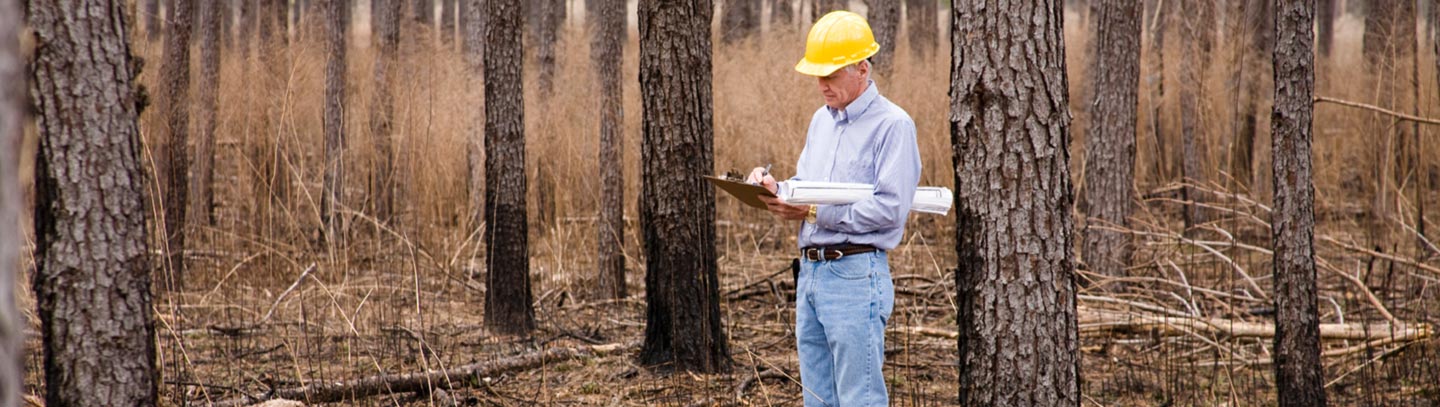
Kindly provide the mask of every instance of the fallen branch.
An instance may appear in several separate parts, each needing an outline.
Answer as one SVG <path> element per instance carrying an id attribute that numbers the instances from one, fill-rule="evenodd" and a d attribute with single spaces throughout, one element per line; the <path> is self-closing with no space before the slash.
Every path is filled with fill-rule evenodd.
<path id="1" fill-rule="evenodd" d="M 347 381 L 313 384 L 292 388 L 274 390 L 259 399 L 246 396 L 219 402 L 215 406 L 242 406 L 266 400 L 279 398 L 305 401 L 311 404 L 336 402 L 386 394 L 428 391 L 436 388 L 449 389 L 477 386 L 486 378 L 512 372 L 520 371 L 576 358 L 618 352 L 638 346 L 638 341 L 626 344 L 614 344 L 573 348 L 556 348 L 545 351 L 485 362 L 466 365 L 449 369 L 397 375 L 381 375 Z"/>
<path id="2" fill-rule="evenodd" d="M 266 313 L 256 325 L 263 324 L 269 320 L 283 299 L 300 285 L 304 280 L 316 267 L 316 263 L 311 263 L 295 281 L 292 285 L 291 285 L 277 297 L 275 301 Z"/>
<path id="3" fill-rule="evenodd" d="M 1319 240 L 1331 243 L 1345 249 L 1352 251 L 1387 260 L 1393 262 L 1408 265 L 1431 272 L 1440 277 L 1440 268 L 1423 263 L 1404 258 L 1367 249 L 1359 246 L 1348 244 L 1327 236 L 1318 236 Z"/>
<path id="4" fill-rule="evenodd" d="M 1314 100 L 1316 104 L 1323 102 L 1345 106 L 1369 110 L 1391 116 L 1403 121 L 1411 121 L 1424 124 L 1440 125 L 1440 120 L 1415 116 L 1403 113 L 1393 111 L 1376 106 L 1362 103 L 1322 96 L 1316 96 Z"/>

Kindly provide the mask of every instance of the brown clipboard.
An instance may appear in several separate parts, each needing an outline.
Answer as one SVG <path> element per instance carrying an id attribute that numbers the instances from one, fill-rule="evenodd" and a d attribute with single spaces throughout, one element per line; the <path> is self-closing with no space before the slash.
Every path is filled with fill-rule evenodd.
<path id="1" fill-rule="evenodd" d="M 703 178 L 705 178 L 718 187 L 741 201 L 747 205 L 753 207 L 760 209 L 767 209 L 767 205 L 759 199 L 761 196 L 774 198 L 778 197 L 763 186 L 707 175 Z"/>

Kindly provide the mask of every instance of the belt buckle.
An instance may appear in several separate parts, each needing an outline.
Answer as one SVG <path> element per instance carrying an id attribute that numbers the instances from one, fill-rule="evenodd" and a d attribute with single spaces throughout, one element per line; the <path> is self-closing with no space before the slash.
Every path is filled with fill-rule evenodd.
<path id="1" fill-rule="evenodd" d="M 824 260 L 822 251 L 820 253 L 820 249 L 814 248 L 808 248 L 803 250 L 802 255 L 804 257 L 808 260 L 815 261 L 822 261 Z M 810 256 L 811 252 L 816 254 L 815 259 L 811 260 Z"/>

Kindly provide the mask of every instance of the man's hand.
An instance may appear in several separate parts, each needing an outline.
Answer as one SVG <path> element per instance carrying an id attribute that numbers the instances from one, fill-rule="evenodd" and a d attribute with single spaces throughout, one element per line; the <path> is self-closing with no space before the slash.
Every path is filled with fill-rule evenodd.
<path id="1" fill-rule="evenodd" d="M 760 199 L 767 204 L 767 208 L 774 216 L 787 220 L 804 220 L 807 216 L 810 209 L 810 205 L 790 205 L 777 198 L 760 196 Z M 777 193 L 777 183 L 773 176 L 766 174 L 765 168 L 759 167 L 755 167 L 745 181 L 764 186 L 768 190 L 773 193 Z"/>

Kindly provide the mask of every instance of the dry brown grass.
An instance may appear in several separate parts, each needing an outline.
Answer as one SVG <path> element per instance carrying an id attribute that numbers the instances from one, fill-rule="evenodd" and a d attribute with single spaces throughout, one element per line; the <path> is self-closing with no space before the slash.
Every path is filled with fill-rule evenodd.
<path id="1" fill-rule="evenodd" d="M 577 25 L 563 32 L 555 92 L 546 99 L 537 94 L 534 64 L 526 67 L 526 117 L 533 282 L 541 329 L 533 339 L 493 337 L 482 329 L 483 280 L 475 257 L 483 255 L 467 213 L 465 145 L 473 115 L 482 113 L 477 83 L 471 84 L 458 53 L 417 45 L 418 26 L 407 28 L 396 107 L 399 223 L 377 233 L 364 215 L 365 181 L 375 156 L 367 121 L 372 52 L 364 45 L 352 46 L 346 123 L 349 140 L 346 198 L 352 238 L 346 246 L 317 245 L 324 59 L 317 42 L 305 31 L 263 63 L 229 51 L 223 63 L 218 137 L 217 226 L 195 227 L 187 292 L 157 297 L 166 400 L 216 400 L 277 385 L 440 368 L 580 342 L 576 336 L 607 342 L 628 342 L 642 336 L 643 295 L 608 303 L 585 303 L 595 245 L 593 219 L 598 202 L 597 119 L 587 44 Z M 1268 288 L 1268 255 L 1225 242 L 1268 247 L 1268 228 L 1247 219 L 1269 219 L 1265 209 L 1247 202 L 1269 203 L 1268 111 L 1260 113 L 1256 194 L 1228 195 L 1234 184 L 1225 182 L 1232 95 L 1226 87 L 1235 40 L 1222 38 L 1206 78 L 1203 114 L 1210 134 L 1205 143 L 1217 205 L 1248 215 L 1223 217 L 1200 237 L 1223 258 L 1179 237 L 1179 208 L 1164 191 L 1174 181 L 1157 177 L 1148 92 L 1142 90 L 1136 188 L 1149 197 L 1138 205 L 1135 277 L 1168 281 L 1111 292 L 1103 283 L 1080 294 L 1136 301 L 1182 311 L 1195 307 L 1209 316 L 1264 321 L 1248 311 L 1266 306 L 1231 267 L 1239 267 Z M 694 403 L 796 405 L 799 386 L 785 379 L 762 381 L 736 401 L 734 388 L 751 374 L 772 367 L 796 376 L 791 310 L 780 294 L 751 290 L 728 295 L 724 306 L 737 368 L 733 376 L 654 375 L 625 355 L 582 359 L 515 375 L 454 395 L 477 404 L 686 405 Z M 1265 341 L 1219 337 L 1153 337 L 1143 335 L 1083 337 L 1085 405 L 1268 405 L 1272 399 L 1269 365 L 1244 362 L 1267 354 Z M 792 72 L 802 34 L 776 31 L 741 47 L 716 46 L 714 69 L 714 142 L 717 172 L 772 163 L 778 175 L 792 174 L 810 115 L 819 105 L 812 82 Z M 1318 234 L 1408 257 L 1416 255 L 1412 237 L 1394 222 L 1367 218 L 1368 144 L 1387 133 L 1353 109 L 1317 106 L 1315 148 Z M 892 325 L 954 329 L 953 221 L 948 218 L 913 216 L 905 242 L 891 256 L 901 292 Z M 1327 360 L 1327 378 L 1344 377 L 1331 388 L 1333 402 L 1440 404 L 1435 339 L 1398 350 L 1391 344 Z M 891 76 L 877 79 L 882 92 L 916 118 L 924 164 L 922 184 L 953 185 L 948 128 L 948 58 L 917 62 L 902 42 Z M 717 204 L 723 293 L 749 286 L 789 263 L 794 230 L 722 196 Z M 892 396 L 901 405 L 951 405 L 957 390 L 954 341 L 896 332 L 890 334 Z M 1440 277 L 1317 242 L 1322 258 L 1353 274 L 1401 321 L 1436 323 L 1440 304 L 1430 288 Z M 640 116 L 636 34 L 632 28 L 624 62 L 626 249 L 631 293 L 643 293 L 643 256 L 638 231 Z M 1336 58 L 1320 63 L 1318 94 L 1367 101 L 1358 57 L 1360 23 L 1349 16 L 1337 25 Z M 1080 187 L 1088 79 L 1084 59 L 1089 35 L 1073 13 L 1065 21 L 1072 111 L 1072 176 Z M 1322 270 L 1322 321 L 1381 321 L 1355 285 Z M 271 207 L 252 151 L 280 144 L 296 187 Z M 1175 51 L 1167 51 L 1166 131 L 1178 135 Z M 1422 48 L 1422 114 L 1437 115 L 1432 53 Z M 156 89 L 160 46 L 141 42 L 135 51 L 150 62 L 141 81 Z M 399 394 L 362 401 L 366 404 L 425 404 L 432 397 Z M 29 384 L 38 387 L 39 352 L 29 360 Z M 1179 281 L 1229 296 L 1202 295 L 1173 285 Z M 159 120 L 147 111 L 141 125 L 148 139 Z M 554 220 L 539 219 L 541 200 L 553 202 Z M 1395 205 L 1411 214 L 1413 193 L 1405 192 Z M 1356 345 L 1327 342 L 1327 350 Z M 312 262 L 316 271 L 296 280 Z"/>

